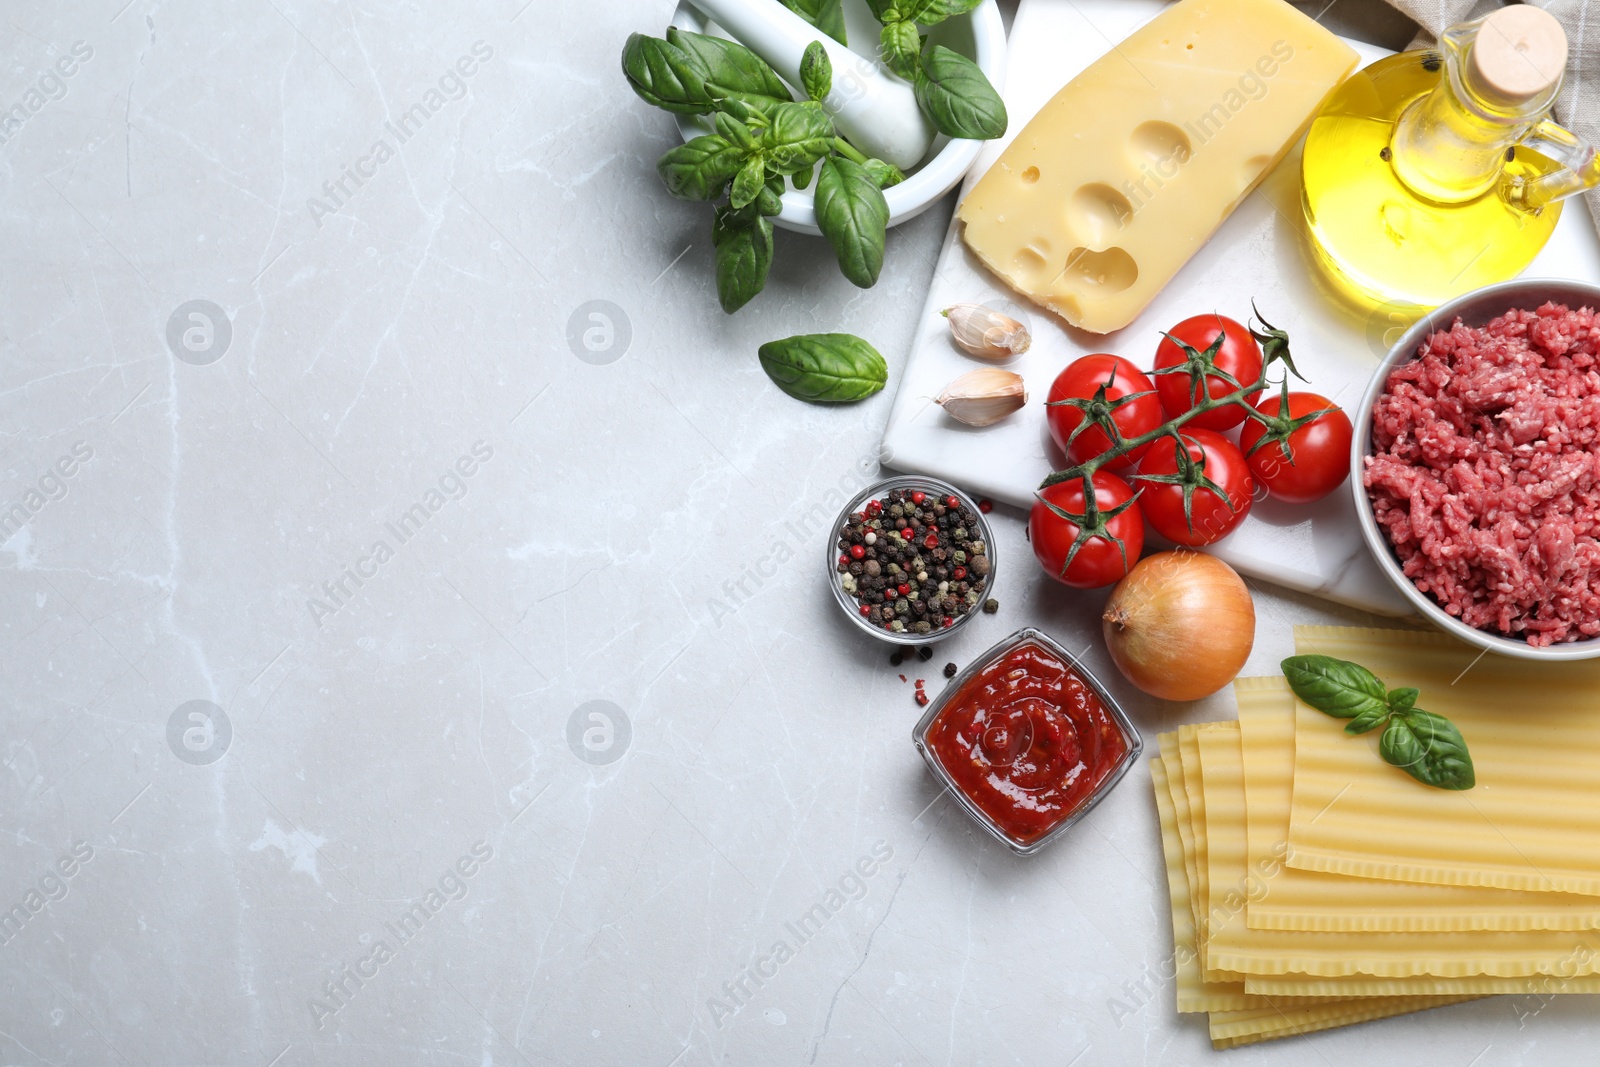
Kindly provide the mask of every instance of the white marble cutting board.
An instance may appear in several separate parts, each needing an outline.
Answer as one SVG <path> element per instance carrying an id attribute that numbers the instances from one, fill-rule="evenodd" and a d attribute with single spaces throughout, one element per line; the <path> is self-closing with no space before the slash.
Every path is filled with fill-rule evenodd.
<path id="1" fill-rule="evenodd" d="M 882 462 L 897 469 L 939 476 L 995 500 L 1027 508 L 1042 477 L 1064 463 L 1046 432 L 1043 399 L 1060 368 L 1084 353 L 1110 350 L 1148 368 L 1161 330 L 1195 313 L 1213 310 L 1244 320 L 1253 297 L 1266 317 L 1289 331 L 1297 364 L 1312 389 L 1347 405 L 1357 404 L 1374 368 L 1405 324 L 1386 308 L 1370 315 L 1347 310 L 1322 290 L 1310 260 L 1299 209 L 1298 148 L 1261 185 L 1131 325 L 1111 335 L 1080 332 L 1017 295 L 966 252 L 951 222 L 884 437 Z M 1268 500 L 1257 503 L 1244 525 L 1210 550 L 1245 574 L 1382 614 L 1405 615 L 1412 612 L 1371 559 L 1361 538 L 1350 494 L 1342 489 L 1311 507 L 1292 507 Z M 1009 138 L 987 145 L 963 187 L 963 195 L 1046 101 L 1066 82 L 1164 7 L 1162 0 L 1022 0 L 1011 33 L 1005 96 L 1010 116 Z M 1025 378 L 1031 403 L 1002 424 L 978 431 L 961 426 L 930 401 L 949 381 L 981 364 L 952 345 L 940 308 L 963 301 L 1024 306 L 1035 337 L 1030 352 L 1006 365 Z M 1527 274 L 1600 281 L 1600 242 L 1580 204 L 1573 203 Z M 1365 65 L 1388 52 L 1352 41 Z"/>

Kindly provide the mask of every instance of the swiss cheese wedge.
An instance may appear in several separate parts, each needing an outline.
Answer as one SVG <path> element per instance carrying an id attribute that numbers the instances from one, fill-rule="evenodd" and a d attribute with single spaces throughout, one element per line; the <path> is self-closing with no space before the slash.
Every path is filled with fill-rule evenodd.
<path id="1" fill-rule="evenodd" d="M 1024 127 L 958 208 L 966 244 L 986 266 L 1018 290 L 1082 329 L 1104 334 L 1129 324 L 1296 141 L 1328 93 L 1352 70 L 1359 57 L 1349 46 L 1283 0 L 1179 0 L 1073 79 Z"/>

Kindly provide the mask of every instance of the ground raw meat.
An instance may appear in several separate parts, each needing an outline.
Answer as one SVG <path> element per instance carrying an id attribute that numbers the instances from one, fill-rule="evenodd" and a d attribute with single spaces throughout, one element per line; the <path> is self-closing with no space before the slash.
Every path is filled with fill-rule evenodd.
<path id="1" fill-rule="evenodd" d="M 1600 635 L 1600 323 L 1596 313 L 1548 303 L 1534 311 L 1512 310 L 1479 329 L 1456 324 L 1427 338 L 1415 359 L 1393 370 L 1373 410 L 1372 455 L 1367 458 L 1364 479 L 1379 527 L 1385 530 L 1407 577 L 1451 614 L 1471 626 L 1543 646 Z"/>

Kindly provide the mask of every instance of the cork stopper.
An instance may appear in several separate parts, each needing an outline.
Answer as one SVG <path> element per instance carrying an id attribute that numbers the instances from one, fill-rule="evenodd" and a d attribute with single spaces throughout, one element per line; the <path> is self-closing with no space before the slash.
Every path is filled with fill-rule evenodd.
<path id="1" fill-rule="evenodd" d="M 1500 106 L 1517 107 L 1550 94 L 1561 81 L 1568 55 L 1568 40 L 1560 22 L 1546 10 L 1525 3 L 1499 9 L 1485 19 L 1470 49 L 1466 72 L 1468 85 L 1475 92 Z"/>

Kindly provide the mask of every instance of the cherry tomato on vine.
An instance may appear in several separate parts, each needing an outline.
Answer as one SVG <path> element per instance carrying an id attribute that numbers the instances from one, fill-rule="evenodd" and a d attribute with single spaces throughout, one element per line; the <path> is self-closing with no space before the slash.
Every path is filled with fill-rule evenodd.
<path id="1" fill-rule="evenodd" d="M 1149 377 L 1130 360 L 1110 354 L 1093 354 L 1079 358 L 1064 368 L 1054 381 L 1047 397 L 1047 421 L 1052 438 L 1062 448 L 1071 464 L 1080 464 L 1109 450 L 1113 445 L 1107 433 L 1097 425 L 1087 425 L 1074 440 L 1071 434 L 1090 417 L 1083 407 L 1101 403 L 1125 440 L 1153 431 L 1163 421 L 1161 402 Z M 1145 453 L 1147 445 L 1107 464 L 1111 468 L 1131 467 Z M 1105 390 L 1103 398 L 1098 394 L 1102 386 Z M 1082 402 L 1078 407 L 1069 401 Z"/>
<path id="2" fill-rule="evenodd" d="M 1186 319 L 1170 329 L 1157 348 L 1153 377 L 1166 415 L 1170 418 L 1186 413 L 1202 398 L 1191 375 L 1182 369 L 1161 373 L 1168 368 L 1182 368 L 1189 363 L 1229 374 L 1242 388 L 1259 380 L 1263 364 L 1261 349 L 1249 328 L 1235 320 L 1215 314 L 1203 314 Z M 1194 417 L 1184 426 L 1221 431 L 1239 425 L 1246 417 L 1238 405 L 1227 405 Z M 1227 395 L 1237 389 L 1225 379 L 1208 373 L 1206 377 L 1206 393 L 1213 399 Z M 1259 395 L 1258 390 L 1246 397 L 1253 404 Z M 1221 337 L 1220 344 L 1214 354 L 1209 350 Z"/>
<path id="3" fill-rule="evenodd" d="M 1307 392 L 1287 393 L 1287 411 L 1284 397 L 1272 397 L 1258 402 L 1255 409 L 1280 422 L 1274 430 L 1251 418 L 1241 432 L 1240 444 L 1251 470 L 1273 497 L 1295 504 L 1306 504 L 1322 498 L 1342 484 L 1349 475 L 1353 425 L 1346 414 L 1322 396 Z M 1293 423 L 1326 409 L 1333 409 L 1292 429 L 1287 438 L 1289 455 L 1284 455 L 1283 434 Z"/>
<path id="4" fill-rule="evenodd" d="M 1039 491 L 1029 515 L 1029 535 L 1033 551 L 1048 575 L 1073 588 L 1094 588 L 1112 584 L 1123 578 L 1140 557 L 1144 539 L 1143 518 L 1132 488 L 1121 477 L 1101 470 L 1092 476 L 1099 522 L 1103 532 L 1083 540 L 1074 555 L 1073 548 L 1084 526 L 1061 513 L 1086 517 L 1086 502 L 1082 478 L 1070 478 Z"/>
<path id="5" fill-rule="evenodd" d="M 1141 464 L 1136 483 L 1142 487 L 1141 507 L 1152 528 L 1175 544 L 1194 547 L 1211 544 L 1227 535 L 1242 522 L 1250 508 L 1256 485 L 1242 452 L 1218 432 L 1185 426 L 1180 432 L 1186 444 L 1188 463 L 1182 462 L 1176 442 L 1166 438 L 1156 441 Z M 1191 501 L 1186 514 L 1185 495 Z"/>

